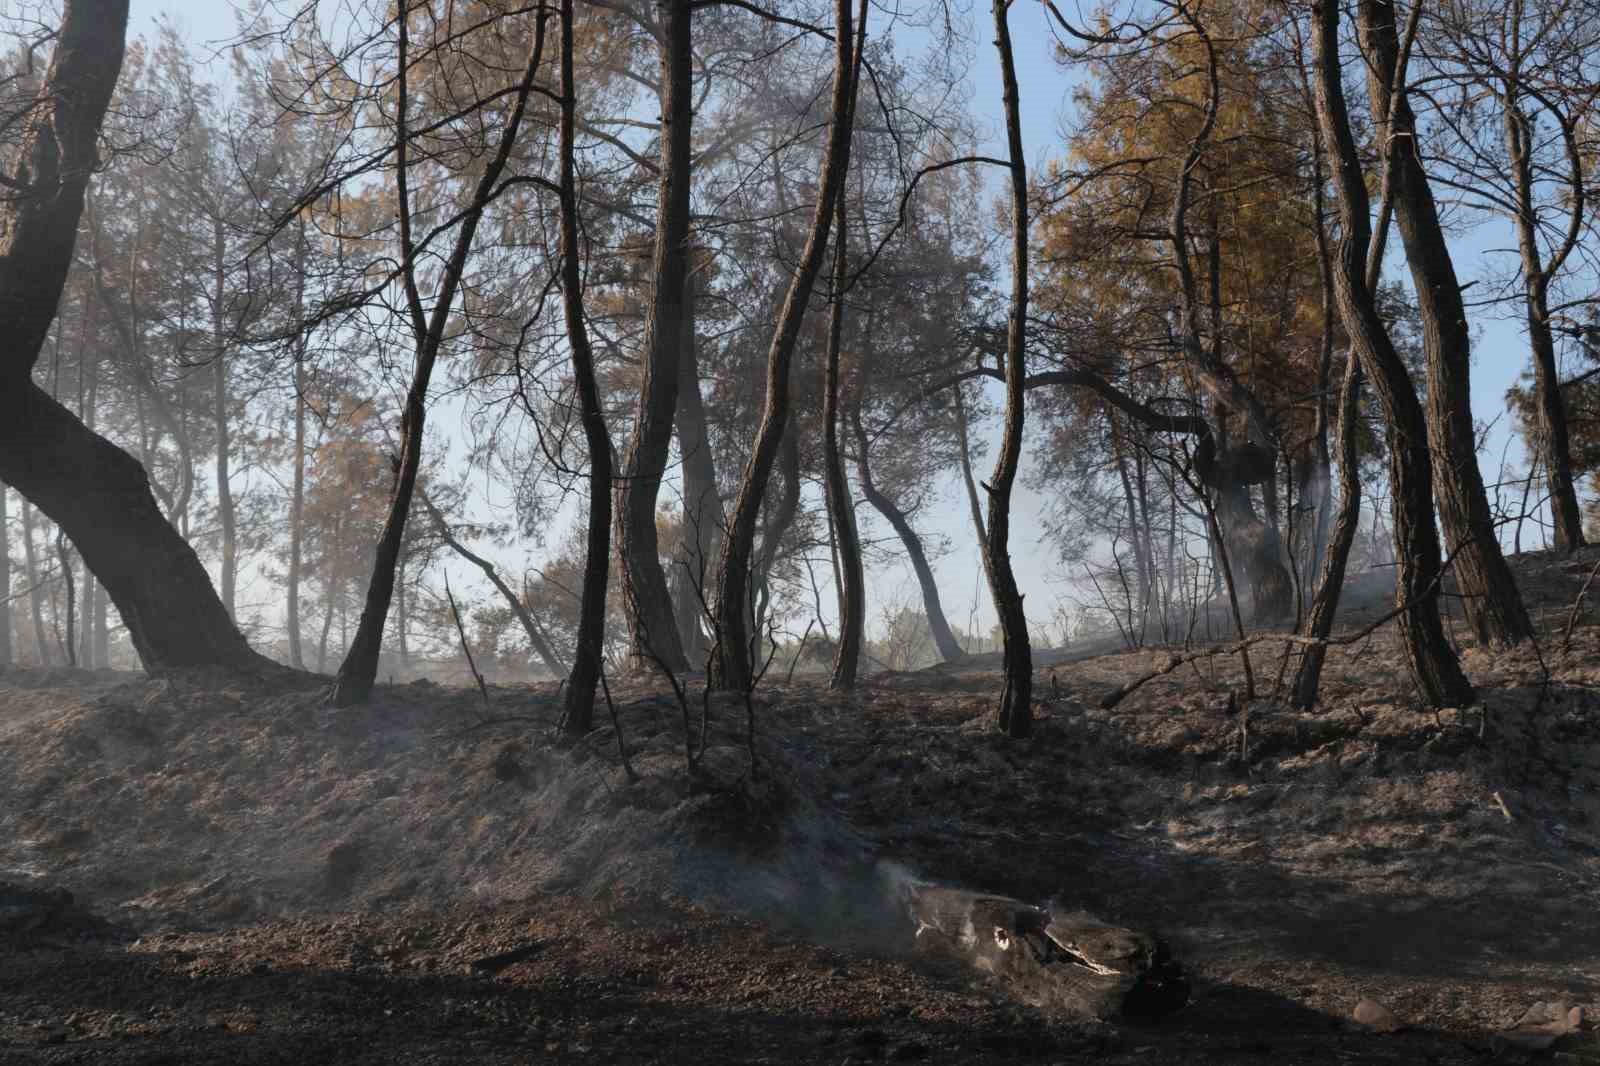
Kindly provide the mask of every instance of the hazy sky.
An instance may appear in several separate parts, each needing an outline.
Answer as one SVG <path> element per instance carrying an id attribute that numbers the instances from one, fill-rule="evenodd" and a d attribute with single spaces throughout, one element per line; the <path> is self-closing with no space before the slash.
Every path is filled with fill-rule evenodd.
<path id="1" fill-rule="evenodd" d="M 1071 83 L 1053 59 L 1053 39 L 1038 9 L 1023 4 L 1013 9 L 1013 24 L 1027 148 L 1030 167 L 1039 166 L 1060 144 L 1059 125 Z M 1472 405 L 1480 422 L 1496 423 L 1481 459 L 1485 482 L 1495 482 L 1509 427 L 1503 395 L 1527 363 L 1526 347 L 1519 330 L 1503 321 L 1477 316 Z M 965 626 L 979 571 L 979 560 L 959 483 L 952 477 L 937 513 L 918 517 L 919 530 L 948 538 L 953 550 L 936 564 L 952 623 Z M 1041 500 L 1018 487 L 1012 533 L 1012 552 L 1022 590 L 1028 595 L 1029 616 L 1044 622 L 1064 591 L 1050 547 L 1039 544 Z M 159 14 L 170 13 L 188 38 L 201 45 L 225 42 L 237 25 L 230 5 L 213 0 L 131 0 L 131 33 L 150 34 Z M 978 113 L 989 121 L 990 139 L 979 150 L 993 154 L 1004 154 L 999 81 L 987 5 L 975 0 L 971 14 L 975 47 L 971 98 Z M 1486 252 L 1515 246 L 1507 227 L 1490 224 L 1457 242 L 1457 268 L 1464 280 L 1473 278 L 1486 263 L 1504 261 Z M 907 566 L 871 576 L 869 625 L 875 629 L 881 604 L 915 589 Z M 978 598 L 977 622 L 984 629 L 994 620 L 985 591 Z M 1390 278 L 1404 276 L 1404 264 L 1393 255 L 1398 239 L 1391 242 Z M 1521 448 L 1513 443 L 1509 460 L 1520 464 Z M 983 460 L 983 477 L 992 458 Z"/>

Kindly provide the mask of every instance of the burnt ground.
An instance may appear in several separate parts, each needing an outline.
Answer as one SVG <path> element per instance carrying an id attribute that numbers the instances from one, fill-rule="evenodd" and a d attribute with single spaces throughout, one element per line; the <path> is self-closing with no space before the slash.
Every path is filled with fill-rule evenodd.
<path id="1" fill-rule="evenodd" d="M 1282 646 L 1254 649 L 1259 700 L 1247 700 L 1237 657 L 1208 658 L 1153 681 L 1109 711 L 1099 698 L 1167 661 L 1167 649 L 1092 656 L 1073 648 L 1040 656 L 1036 737 L 1010 742 L 992 729 L 999 668 L 991 659 L 873 679 L 846 696 L 812 682 L 763 686 L 755 701 L 756 773 L 751 775 L 743 703 L 690 693 L 693 732 L 709 712 L 708 747 L 692 777 L 683 768 L 683 710 L 664 686 L 612 684 L 635 781 L 622 769 L 610 725 L 573 747 L 551 743 L 559 709 L 555 685 L 467 691 L 420 683 L 381 689 L 371 707 L 335 712 L 318 692 L 267 691 L 232 679 L 54 671 L 0 675 L 0 1063 L 531 1062 L 795 1063 L 1600 1062 L 1592 1020 L 1542 1051 L 1499 1037 L 1537 1003 L 1600 1009 L 1600 606 L 1589 601 L 1565 640 L 1576 591 L 1600 557 L 1593 549 L 1574 559 L 1528 554 L 1515 562 L 1545 631 L 1538 648 L 1463 652 L 1482 702 L 1438 713 L 1415 706 L 1388 629 L 1330 655 L 1323 707 L 1298 715 L 1273 699 Z M 898 892 L 918 880 L 996 892 L 1162 934 L 1190 970 L 1191 1004 L 1160 1022 L 1067 1023 L 1020 1004 L 987 976 L 911 952 Z M 1383 1004 L 1402 1028 L 1376 1034 L 1350 1020 L 1364 998 Z"/>

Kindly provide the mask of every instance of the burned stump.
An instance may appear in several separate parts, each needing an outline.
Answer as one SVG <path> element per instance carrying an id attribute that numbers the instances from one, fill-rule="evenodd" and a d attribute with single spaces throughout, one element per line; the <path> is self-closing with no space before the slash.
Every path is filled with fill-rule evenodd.
<path id="1" fill-rule="evenodd" d="M 958 959 L 993 975 L 1023 1002 L 1065 1018 L 1084 1020 L 1158 1016 L 1176 1010 L 1187 1001 L 1188 984 L 1165 944 L 1151 935 L 1106 924 L 1084 913 L 1055 914 L 1011 898 L 927 885 L 909 888 L 905 906 L 915 926 L 918 948 Z"/>

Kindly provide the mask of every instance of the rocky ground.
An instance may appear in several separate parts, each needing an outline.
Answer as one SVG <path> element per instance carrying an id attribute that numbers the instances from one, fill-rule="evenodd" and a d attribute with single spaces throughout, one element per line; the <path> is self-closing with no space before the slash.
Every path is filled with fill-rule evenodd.
<path id="1" fill-rule="evenodd" d="M 1600 1061 L 1591 1015 L 1600 1003 L 1600 588 L 1574 613 L 1575 595 L 1600 554 L 1527 555 L 1516 563 L 1545 633 L 1538 646 L 1503 654 L 1463 649 L 1481 703 L 1437 713 L 1415 707 L 1388 629 L 1330 655 L 1323 707 L 1301 715 L 1281 705 L 1282 645 L 1253 648 L 1258 699 L 1247 699 L 1238 657 L 1204 658 L 1154 680 L 1108 711 L 1102 696 L 1166 663 L 1170 650 L 1041 657 L 1037 736 L 1015 743 L 993 731 L 998 664 L 985 660 L 872 679 L 848 696 L 805 683 L 764 685 L 753 704 L 691 692 L 685 709 L 664 686 L 612 685 L 630 775 L 610 724 L 573 748 L 551 743 L 559 711 L 555 686 L 465 691 L 421 683 L 382 689 L 371 707 L 335 712 L 320 691 L 268 691 L 227 678 L 162 678 L 60 671 L 0 675 L 0 1063 L 421 1062 L 1367 1062 Z M 1004 984 L 916 950 L 901 905 L 907 885 L 931 882 L 987 891 L 1160 934 L 1189 970 L 1191 1003 L 1160 1021 L 1068 1022 L 1018 1002 Z M 685 710 L 698 759 L 685 771 Z"/>

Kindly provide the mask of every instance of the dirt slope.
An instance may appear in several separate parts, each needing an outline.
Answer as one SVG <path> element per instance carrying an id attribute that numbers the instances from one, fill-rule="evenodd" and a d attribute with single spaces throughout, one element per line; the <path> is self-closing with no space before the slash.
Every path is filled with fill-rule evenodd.
<path id="1" fill-rule="evenodd" d="M 1257 648 L 1258 701 L 1246 701 L 1237 658 L 1210 658 L 1150 683 L 1109 712 L 1098 697 L 1166 660 L 1162 650 L 1041 664 L 1039 736 L 1019 745 L 992 731 L 995 667 L 985 661 L 875 679 L 848 697 L 807 685 L 769 686 L 758 697 L 753 779 L 742 702 L 712 700 L 708 749 L 693 780 L 683 770 L 682 710 L 664 689 L 613 687 L 636 781 L 621 766 L 609 726 L 570 750 L 549 743 L 558 713 L 554 687 L 467 692 L 420 684 L 384 689 L 369 708 L 332 711 L 317 692 L 265 692 L 206 677 L 162 680 L 60 671 L 0 676 L 0 1062 L 585 1061 L 653 1062 L 974 1061 L 1478 1061 L 1532 1003 L 1600 1004 L 1600 605 L 1581 612 L 1566 644 L 1572 597 L 1597 557 L 1522 556 L 1519 573 L 1548 630 L 1538 649 L 1464 655 L 1481 704 L 1436 714 L 1414 707 L 1388 630 L 1330 657 L 1325 706 L 1303 716 L 1271 700 L 1281 652 Z M 1195 975 L 1196 1001 L 1161 1024 L 1077 1027 L 1041 1018 L 969 972 L 909 955 L 895 895 L 908 879 L 929 879 L 1045 902 L 1164 934 Z M 1369 996 L 1410 1027 L 1398 1034 L 1368 1035 L 1344 1021 Z M 1593 1033 L 1565 1036 L 1556 1052 L 1600 1061 Z M 23 893 L 70 890 L 76 904 L 27 911 Z"/>

